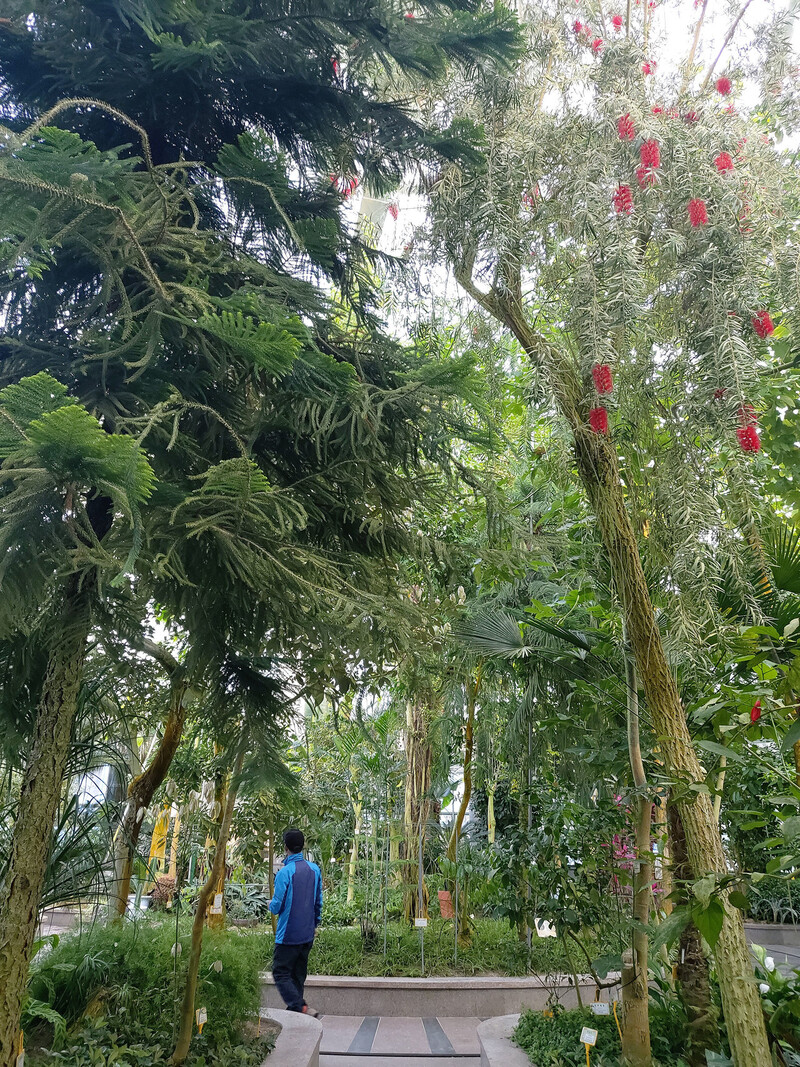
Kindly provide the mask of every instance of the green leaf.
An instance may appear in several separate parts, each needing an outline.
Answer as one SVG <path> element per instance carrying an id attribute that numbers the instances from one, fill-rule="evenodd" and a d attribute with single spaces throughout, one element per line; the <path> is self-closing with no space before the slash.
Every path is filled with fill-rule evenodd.
<path id="1" fill-rule="evenodd" d="M 691 918 L 690 910 L 685 906 L 680 906 L 673 909 L 670 915 L 663 919 L 657 928 L 651 942 L 652 951 L 655 955 L 662 945 L 670 946 L 677 941 L 683 931 L 688 924 Z"/>
<path id="2" fill-rule="evenodd" d="M 740 910 L 745 911 L 749 908 L 749 902 L 747 896 L 740 891 L 735 890 L 730 893 L 728 899 L 733 906 Z"/>
<path id="3" fill-rule="evenodd" d="M 794 815 L 785 819 L 782 826 L 783 839 L 788 843 L 794 841 L 800 834 L 800 815 Z"/>
<path id="4" fill-rule="evenodd" d="M 713 741 L 700 740 L 696 742 L 699 747 L 713 754 L 735 761 L 744 762 L 745 758 L 742 754 L 728 747 Z"/>
<path id="5" fill-rule="evenodd" d="M 781 744 L 782 751 L 786 751 L 792 748 L 800 739 L 800 718 L 794 722 L 785 735 Z"/>
<path id="6" fill-rule="evenodd" d="M 706 908 L 692 908 L 692 919 L 702 936 L 713 950 L 719 938 L 725 917 L 724 907 L 719 899 L 713 898 Z"/>

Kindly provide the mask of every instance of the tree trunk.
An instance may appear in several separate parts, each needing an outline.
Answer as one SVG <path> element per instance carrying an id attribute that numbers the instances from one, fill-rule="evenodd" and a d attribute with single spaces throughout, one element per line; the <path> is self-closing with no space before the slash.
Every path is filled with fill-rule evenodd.
<path id="1" fill-rule="evenodd" d="M 407 714 L 405 743 L 407 766 L 405 789 L 405 844 L 403 878 L 405 888 L 404 915 L 406 920 L 413 923 L 416 918 L 428 918 L 428 891 L 423 877 L 421 900 L 419 887 L 418 864 L 420 835 L 424 839 L 430 804 L 431 751 L 428 741 L 426 720 L 422 700 L 407 703 Z"/>
<path id="2" fill-rule="evenodd" d="M 25 994 L 40 901 L 52 840 L 54 822 L 65 772 L 91 620 L 90 604 L 95 587 L 95 578 L 76 575 L 68 579 L 58 622 L 58 630 L 52 644 L 35 723 L 32 744 L 22 781 L 18 813 L 14 827 L 8 871 L 0 906 L 0 1064 L 9 1065 L 16 1061 L 22 1002 Z"/>
<path id="3" fill-rule="evenodd" d="M 245 754 L 245 746 L 243 738 L 240 742 L 217 840 L 214 859 L 206 881 L 199 895 L 192 927 L 191 944 L 187 972 L 186 984 L 181 1008 L 178 1038 L 170 1062 L 174 1064 L 182 1064 L 187 1057 L 193 1031 L 195 1011 L 195 999 L 199 969 L 206 909 L 225 866 L 227 842 L 233 817 L 234 807 Z"/>
<path id="4" fill-rule="evenodd" d="M 348 865 L 347 888 L 346 903 L 351 903 L 354 898 L 355 883 L 356 879 L 359 843 L 362 827 L 363 797 L 359 791 L 354 800 L 348 787 L 348 793 L 354 813 L 354 835 Z"/>
<path id="5" fill-rule="evenodd" d="M 152 649 L 158 649 L 158 656 L 150 647 L 146 648 L 171 674 L 170 702 L 161 740 L 146 769 L 131 781 L 128 791 L 128 799 L 121 823 L 115 835 L 114 879 L 111 911 L 120 917 L 124 916 L 127 906 L 135 857 L 143 820 L 153 796 L 165 779 L 181 739 L 186 715 L 186 696 L 188 684 L 178 663 L 164 650 L 152 644 Z"/>
<path id="6" fill-rule="evenodd" d="M 209 929 L 224 929 L 225 923 L 225 909 L 224 892 L 226 877 L 226 863 L 222 862 L 216 881 L 212 889 L 209 906 L 206 913 L 206 921 Z M 226 799 L 230 791 L 230 780 L 228 776 L 221 774 L 217 774 L 215 781 L 214 809 L 217 814 L 218 821 L 214 842 L 220 841 L 222 823 L 226 808 Z M 215 745 L 215 755 L 219 755 L 223 750 L 221 745 Z"/>
<path id="7" fill-rule="evenodd" d="M 466 685 L 467 711 L 463 772 L 463 792 L 459 808 L 448 843 L 447 856 L 456 868 L 451 891 L 455 892 L 455 884 L 458 878 L 457 863 L 458 843 L 471 798 L 473 783 L 472 767 L 473 763 L 475 712 L 477 695 L 481 681 L 481 666 L 477 670 L 474 685 L 468 677 Z M 460 887 L 457 918 L 458 924 L 458 942 L 463 947 L 468 947 L 471 942 L 472 929 L 469 917 L 468 884 L 465 878 Z"/>
<path id="8" fill-rule="evenodd" d="M 633 885 L 633 941 L 630 966 L 623 965 L 622 984 L 624 1024 L 622 1038 L 622 1051 L 631 1067 L 650 1067 L 652 1060 L 649 1021 L 648 955 L 648 940 L 644 928 L 649 924 L 652 875 L 651 846 L 651 802 L 644 794 L 647 784 L 641 752 L 639 720 L 638 686 L 635 667 L 630 660 L 626 659 L 628 745 L 634 785 L 637 790 L 634 870 Z"/>
<path id="9" fill-rule="evenodd" d="M 634 531 L 627 511 L 615 444 L 605 434 L 592 432 L 588 424 L 589 400 L 569 356 L 530 329 L 520 298 L 521 282 L 510 265 L 510 283 L 503 291 L 480 292 L 473 282 L 470 263 L 456 265 L 457 278 L 468 293 L 512 331 L 533 362 L 543 367 L 561 413 L 570 422 L 579 476 L 592 506 L 609 560 L 627 631 L 656 735 L 663 747 L 667 773 L 681 784 L 680 798 L 676 800 L 686 833 L 688 856 L 695 873 L 727 874 L 727 866 L 718 823 L 714 819 L 710 796 L 692 789 L 704 783 L 705 775 L 693 747 L 677 685 L 666 656 L 650 597 Z M 729 1040 L 736 1067 L 771 1067 L 772 1062 L 758 989 L 753 981 L 753 967 L 745 935 L 742 913 L 727 906 L 722 931 L 714 952 Z"/>
<path id="10" fill-rule="evenodd" d="M 706 1048 L 716 1052 L 719 1046 L 717 1013 L 712 1000 L 708 964 L 703 951 L 700 934 L 693 923 L 689 923 L 682 932 L 678 950 L 677 976 L 689 1026 L 689 1039 L 688 1056 L 690 1067 L 706 1067 Z M 685 834 L 678 810 L 673 803 L 669 803 L 667 808 L 670 845 L 673 862 L 672 876 L 677 889 L 681 890 L 693 876 L 687 854 Z M 681 903 L 685 903 L 686 894 L 684 889 L 681 893 Z"/>

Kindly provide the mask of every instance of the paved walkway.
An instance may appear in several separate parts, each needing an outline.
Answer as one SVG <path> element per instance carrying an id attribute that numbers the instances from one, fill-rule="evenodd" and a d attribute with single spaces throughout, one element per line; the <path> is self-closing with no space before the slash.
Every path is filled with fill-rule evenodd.
<path id="1" fill-rule="evenodd" d="M 330 1015 L 321 1017 L 323 1032 L 319 1067 L 428 1067 L 478 1067 L 480 1056 L 476 1030 L 480 1020 L 475 1018 L 351 1017 Z"/>

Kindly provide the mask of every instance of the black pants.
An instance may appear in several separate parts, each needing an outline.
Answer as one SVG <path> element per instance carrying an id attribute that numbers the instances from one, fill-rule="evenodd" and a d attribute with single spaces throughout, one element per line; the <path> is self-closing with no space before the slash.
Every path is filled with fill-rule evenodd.
<path id="1" fill-rule="evenodd" d="M 309 954 L 313 945 L 312 941 L 304 944 L 275 944 L 274 949 L 272 972 L 275 984 L 289 1011 L 301 1012 L 304 1005 L 304 986 L 307 974 Z"/>

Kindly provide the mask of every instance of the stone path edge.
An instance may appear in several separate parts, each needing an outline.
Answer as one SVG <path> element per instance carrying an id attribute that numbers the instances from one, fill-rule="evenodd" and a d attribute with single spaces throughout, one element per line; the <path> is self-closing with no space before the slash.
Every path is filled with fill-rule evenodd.
<path id="1" fill-rule="evenodd" d="M 306 986 L 317 987 L 379 989 L 395 990 L 400 989 L 427 990 L 454 989 L 548 989 L 552 986 L 569 986 L 573 984 L 572 975 L 554 975 L 544 978 L 540 975 L 533 975 L 517 977 L 501 976 L 473 976 L 415 977 L 308 975 Z M 581 987 L 594 985 L 594 979 L 589 975 L 577 975 Z M 262 982 L 272 983 L 272 972 L 266 971 L 261 973 Z M 621 975 L 617 972 L 611 972 L 606 980 L 619 981 Z"/>
<path id="2" fill-rule="evenodd" d="M 322 1034 L 322 1026 L 315 1018 L 300 1014 L 279 1009 L 272 1009 L 262 1012 L 262 1016 L 280 1024 L 281 1028 L 274 1048 L 262 1063 L 262 1067 L 319 1067 L 319 1059 Z"/>
<path id="3" fill-rule="evenodd" d="M 512 1042 L 511 1036 L 520 1019 L 520 1014 L 512 1014 L 486 1020 L 478 1026 L 477 1031 L 480 1049 L 481 1067 L 533 1067 L 526 1053 Z"/>

